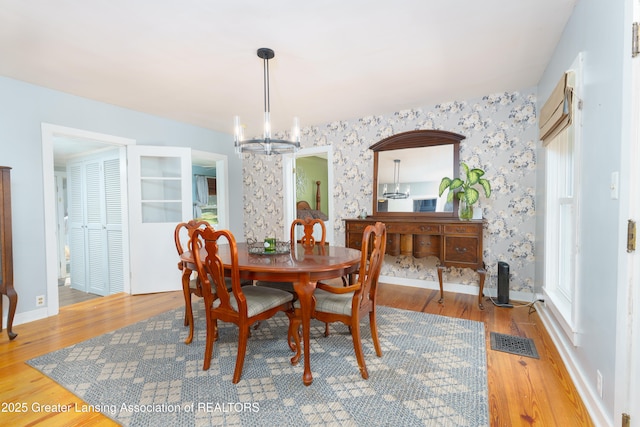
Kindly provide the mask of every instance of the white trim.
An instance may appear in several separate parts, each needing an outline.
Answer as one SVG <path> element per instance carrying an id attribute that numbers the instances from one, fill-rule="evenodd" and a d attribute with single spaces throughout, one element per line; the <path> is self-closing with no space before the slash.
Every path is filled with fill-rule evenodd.
<path id="1" fill-rule="evenodd" d="M 296 215 L 295 211 L 296 189 L 294 167 L 295 158 L 293 154 L 285 154 L 282 159 L 283 163 L 282 171 L 283 173 L 283 205 L 284 221 L 282 233 L 282 237 L 283 241 L 288 241 L 290 238 L 290 226 L 287 224 L 291 224 Z"/>
<path id="2" fill-rule="evenodd" d="M 614 425 L 621 425 L 622 413 L 628 414 L 632 421 L 631 425 L 636 425 L 640 416 L 640 362 L 640 247 L 630 253 L 626 253 L 626 239 L 628 219 L 634 220 L 640 226 L 640 197 L 638 193 L 640 174 L 637 167 L 640 160 L 640 57 L 630 57 L 625 57 L 629 65 L 623 68 L 629 72 L 629 76 L 623 75 L 623 90 L 625 107 L 629 108 L 629 114 L 624 114 L 622 125 L 622 137 L 620 175 L 620 189 L 625 196 L 620 198 L 619 226 L 618 231 L 621 243 L 618 247 L 618 267 L 616 333 L 615 381 L 614 396 Z M 631 28 L 632 22 L 640 22 L 640 0 L 635 0 L 629 3 L 630 19 L 624 22 Z M 629 128 L 628 135 L 624 129 Z"/>
<path id="3" fill-rule="evenodd" d="M 570 67 L 574 77 L 573 86 L 574 92 L 572 125 L 546 145 L 544 151 L 546 158 L 545 186 L 546 210 L 544 219 L 545 225 L 544 285 L 543 290 L 552 312 L 573 344 L 578 345 L 580 322 L 577 309 L 580 305 L 580 248 L 581 200 L 580 188 L 581 176 L 581 147 L 582 121 L 581 106 L 583 94 L 583 70 L 584 54 L 580 51 Z M 560 233 L 562 214 L 571 215 L 567 222 L 571 228 Z M 569 289 L 562 289 L 557 283 L 565 278 L 567 283 Z M 563 277 L 562 268 L 569 268 L 568 277 Z M 568 249 L 560 248 L 561 243 L 569 245 Z M 558 165 L 565 170 L 558 171 Z M 556 139 L 560 137 L 567 140 Z M 567 214 L 566 209 L 571 211 Z"/>
<path id="4" fill-rule="evenodd" d="M 334 186 L 333 153 L 333 146 L 319 146 L 301 149 L 294 154 L 283 155 L 283 191 L 284 195 L 283 200 L 284 205 L 283 209 L 285 217 L 283 236 L 285 240 L 289 240 L 290 230 L 290 225 L 295 217 L 295 201 L 296 197 L 295 188 L 295 184 L 292 171 L 295 159 L 302 157 L 307 157 L 322 154 L 326 154 L 327 160 L 327 168 L 328 210 L 327 215 L 329 219 L 326 229 L 326 240 L 332 244 L 334 241 L 334 223 L 336 220 L 334 213 L 334 200 L 332 190 Z"/>
<path id="5" fill-rule="evenodd" d="M 16 313 L 13 324 L 15 326 L 28 323 L 34 321 L 43 319 L 49 317 L 48 314 L 49 309 L 46 307 L 42 307 L 44 308 L 39 308 L 29 311 L 24 312 Z"/>
<path id="6" fill-rule="evenodd" d="M 208 161 L 215 162 L 216 174 L 216 180 L 218 207 L 218 224 L 215 228 L 229 229 L 229 222 L 230 218 L 228 193 L 229 195 L 229 177 L 228 156 L 221 154 L 197 150 L 192 150 L 191 155 L 191 163 L 200 165 L 203 161 Z M 223 202 L 221 207 L 221 201 Z"/>
<path id="7" fill-rule="evenodd" d="M 109 145 L 122 146 L 136 144 L 135 140 L 46 123 L 41 123 L 43 183 L 43 196 L 45 231 L 45 264 L 47 291 L 47 303 L 46 314 L 40 309 L 30 312 L 29 321 L 38 319 L 30 317 L 43 315 L 41 318 L 53 316 L 59 313 L 58 281 L 56 223 L 56 216 L 47 213 L 55 212 L 56 207 L 55 190 L 54 157 L 54 136 L 65 136 L 82 139 L 99 141 Z M 123 236 L 127 239 L 128 233 L 127 211 L 123 208 Z M 127 206 L 126 202 L 127 192 L 123 188 L 123 207 Z M 128 242 L 124 242 L 124 247 L 128 249 Z M 129 271 L 128 265 L 124 271 Z M 128 259 L 128 253 L 125 258 Z"/>
<path id="8" fill-rule="evenodd" d="M 434 290 L 439 290 L 439 283 L 436 281 L 388 276 L 379 276 L 379 282 L 389 284 Z M 478 286 L 456 283 L 445 282 L 442 289 L 446 292 L 467 294 L 477 296 L 479 291 Z M 518 292 L 510 291 L 510 301 L 529 302 L 535 301 L 541 298 L 540 295 L 527 292 Z M 485 287 L 483 293 L 485 297 L 497 298 L 497 288 Z"/>
<path id="9" fill-rule="evenodd" d="M 580 360 L 573 346 L 562 327 L 557 322 L 557 318 L 548 308 L 546 303 L 535 306 L 540 318 L 545 328 L 557 349 L 573 382 L 575 387 L 592 419 L 593 423 L 597 426 L 612 426 L 614 421 L 608 418 L 606 409 L 602 400 L 597 394 L 597 392 L 585 379 L 591 378 L 575 361 Z"/>
<path id="10" fill-rule="evenodd" d="M 556 325 L 563 331 L 565 335 L 575 347 L 580 345 L 580 335 L 578 331 L 573 329 L 572 325 L 567 322 L 565 316 L 562 314 L 567 311 L 556 306 L 555 301 L 549 294 L 546 289 L 543 289 L 544 297 L 548 309 L 551 314 L 555 317 Z"/>

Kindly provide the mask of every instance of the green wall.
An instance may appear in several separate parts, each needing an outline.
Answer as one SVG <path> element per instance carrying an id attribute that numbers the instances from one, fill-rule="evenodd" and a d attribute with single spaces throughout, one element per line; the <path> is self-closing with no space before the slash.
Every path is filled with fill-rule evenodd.
<path id="1" fill-rule="evenodd" d="M 327 160 L 316 156 L 309 157 L 303 157 L 296 159 L 297 187 L 297 201 L 303 200 L 308 202 L 313 210 L 315 209 L 316 197 L 316 181 L 321 181 L 321 211 L 328 215 L 328 190 L 327 186 L 328 178 L 328 171 Z"/>

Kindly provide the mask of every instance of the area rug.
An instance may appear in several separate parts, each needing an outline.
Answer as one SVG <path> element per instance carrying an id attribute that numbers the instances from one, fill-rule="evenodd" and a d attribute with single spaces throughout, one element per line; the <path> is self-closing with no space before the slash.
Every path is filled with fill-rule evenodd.
<path id="1" fill-rule="evenodd" d="M 184 344 L 188 328 L 183 326 L 184 309 L 177 309 L 124 328 L 33 359 L 26 362 L 81 398 L 86 404 L 72 410 L 99 411 L 124 426 L 305 426 L 489 426 L 485 335 L 483 323 L 378 306 L 378 321 L 383 358 L 376 357 L 366 318 L 362 326 L 363 344 L 369 379 L 365 380 L 360 376 L 348 328 L 338 324 L 332 325 L 330 337 L 323 337 L 324 325 L 314 321 L 311 331 L 311 364 L 314 380 L 308 388 L 302 384 L 303 365 L 292 366 L 289 361 L 292 354 L 286 343 L 288 319 L 281 313 L 251 332 L 241 381 L 234 385 L 231 381 L 236 359 L 237 327 L 221 322 L 210 370 L 202 371 L 205 336 L 202 303 L 194 308 L 196 335 L 190 345 Z"/>

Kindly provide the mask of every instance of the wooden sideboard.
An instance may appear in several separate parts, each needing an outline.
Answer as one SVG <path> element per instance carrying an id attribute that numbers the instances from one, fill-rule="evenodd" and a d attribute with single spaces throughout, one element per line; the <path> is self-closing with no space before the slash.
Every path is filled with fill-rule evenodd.
<path id="1" fill-rule="evenodd" d="M 478 302 L 480 309 L 485 309 L 482 303 L 484 283 L 486 274 L 485 265 L 483 261 L 483 220 L 462 221 L 457 219 L 448 219 L 432 218 L 426 219 L 378 218 L 370 216 L 365 219 L 346 219 L 345 247 L 360 249 L 362 242 L 362 234 L 365 227 L 378 221 L 385 223 L 387 231 L 386 254 L 393 256 L 405 255 L 420 258 L 435 256 L 441 261 L 438 267 L 438 275 L 440 291 L 440 303 L 444 302 L 443 283 L 443 270 L 447 267 L 471 268 L 479 272 L 479 287 Z"/>
<path id="2" fill-rule="evenodd" d="M 11 209 L 10 174 L 11 167 L 0 166 L 0 258 L 1 262 L 0 289 L 0 332 L 2 328 L 3 315 L 2 304 L 3 295 L 7 296 L 9 300 L 9 307 L 7 319 L 7 332 L 10 340 L 14 340 L 17 335 L 12 329 L 13 321 L 17 305 L 17 295 L 13 285 L 12 232 Z"/>

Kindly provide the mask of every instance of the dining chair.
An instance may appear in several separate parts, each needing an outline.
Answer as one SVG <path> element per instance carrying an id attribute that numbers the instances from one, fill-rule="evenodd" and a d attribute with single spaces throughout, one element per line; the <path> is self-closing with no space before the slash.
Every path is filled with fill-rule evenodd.
<path id="1" fill-rule="evenodd" d="M 306 217 L 303 219 L 297 218 L 293 220 L 290 229 L 290 240 L 292 244 L 299 243 L 305 248 L 311 249 L 316 245 L 326 245 L 326 228 L 324 222 L 320 219 L 315 219 L 311 217 Z M 292 282 L 257 281 L 255 286 L 261 286 L 284 290 L 292 293 L 295 295 L 294 287 Z M 296 240 L 296 226 L 303 225 L 303 234 L 299 240 Z M 321 237 L 318 241 L 313 235 L 315 229 L 319 229 L 321 232 Z"/>
<path id="2" fill-rule="evenodd" d="M 204 229 L 195 229 L 190 246 L 202 286 L 201 287 L 205 305 L 206 323 L 206 340 L 203 370 L 209 369 L 214 348 L 214 342 L 218 334 L 218 320 L 237 324 L 239 331 L 237 356 L 232 383 L 238 383 L 241 377 L 251 325 L 256 322 L 269 319 L 281 311 L 291 316 L 293 297 L 291 293 L 274 288 L 251 286 L 241 286 L 236 240 L 229 230 L 217 230 L 209 227 Z M 228 244 L 231 265 L 228 270 L 231 280 L 231 291 L 225 285 L 225 267 L 219 253 L 220 247 L 219 240 L 223 244 Z M 214 285 L 217 290 L 217 296 L 212 291 Z M 202 258 L 201 251 L 206 251 L 206 256 Z"/>
<path id="3" fill-rule="evenodd" d="M 185 252 L 185 247 L 189 249 L 189 244 L 196 229 L 210 227 L 209 223 L 203 220 L 197 220 L 193 219 L 186 222 L 179 223 L 176 227 L 174 233 L 174 241 L 179 257 Z M 193 329 L 192 300 L 191 296 L 194 294 L 199 297 L 203 297 L 200 288 L 200 284 L 197 277 L 192 279 L 190 274 L 188 289 L 184 288 L 184 282 L 183 287 L 185 302 L 185 307 L 184 326 L 190 326 L 190 333 L 186 342 L 187 344 L 191 342 L 193 337 Z M 183 261 L 178 261 L 178 269 L 185 274 L 185 268 L 189 268 Z M 187 279 L 183 277 L 183 280 Z"/>
<path id="4" fill-rule="evenodd" d="M 183 282 L 183 288 L 185 303 L 185 307 L 184 326 L 189 326 L 189 334 L 185 340 L 185 344 L 190 344 L 193 339 L 194 330 L 192 304 L 192 295 L 202 298 L 201 283 L 197 274 L 192 278 L 190 273 L 187 288 Z M 186 222 L 179 223 L 176 227 L 174 233 L 174 241 L 179 257 L 185 252 L 185 248 L 189 249 L 193 233 L 197 229 L 213 228 L 207 221 L 193 219 Z M 178 261 L 178 269 L 185 273 L 185 269 L 190 269 L 183 261 Z M 231 280 L 227 277 L 226 284 L 228 290 L 231 286 Z M 252 281 L 242 281 L 243 286 L 252 284 Z M 183 277 L 183 280 L 187 279 Z M 214 288 L 213 292 L 216 292 Z"/>
<path id="5" fill-rule="evenodd" d="M 349 327 L 352 337 L 356 357 L 362 378 L 368 379 L 368 373 L 364 359 L 360 334 L 360 319 L 368 313 L 372 339 L 377 356 L 382 358 L 382 353 L 379 341 L 376 320 L 376 303 L 377 287 L 386 247 L 386 228 L 384 224 L 376 221 L 375 225 L 368 225 L 363 232 L 361 252 L 362 256 L 357 277 L 353 284 L 346 286 L 334 286 L 318 282 L 314 295 L 315 302 L 311 317 L 326 323 L 341 322 Z M 294 312 L 290 317 L 288 337 L 294 341 L 292 348 L 296 353 L 291 360 L 292 365 L 299 361 L 301 351 L 299 330 L 302 321 L 299 302 L 294 302 Z M 324 336 L 329 336 L 326 330 Z"/>

